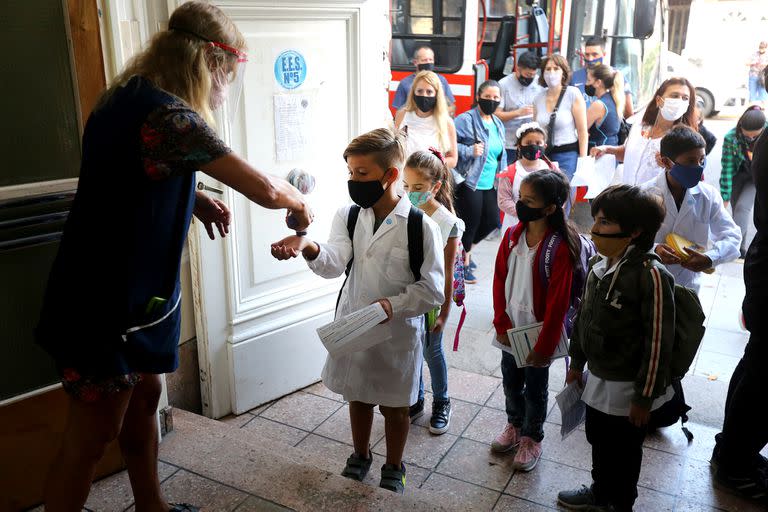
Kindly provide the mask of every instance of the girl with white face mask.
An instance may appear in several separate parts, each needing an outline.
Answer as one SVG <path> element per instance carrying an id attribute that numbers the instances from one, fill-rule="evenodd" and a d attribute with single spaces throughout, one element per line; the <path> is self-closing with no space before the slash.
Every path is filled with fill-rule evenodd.
<path id="1" fill-rule="evenodd" d="M 591 149 L 591 154 L 598 158 L 604 154 L 614 154 L 618 162 L 624 163 L 621 181 L 629 185 L 641 185 L 657 178 L 664 170 L 658 160 L 661 139 L 676 125 L 682 124 L 698 131 L 696 118 L 694 114 L 695 102 L 695 88 L 686 78 L 671 78 L 663 82 L 646 108 L 641 121 L 634 124 L 623 146 L 599 146 Z"/>

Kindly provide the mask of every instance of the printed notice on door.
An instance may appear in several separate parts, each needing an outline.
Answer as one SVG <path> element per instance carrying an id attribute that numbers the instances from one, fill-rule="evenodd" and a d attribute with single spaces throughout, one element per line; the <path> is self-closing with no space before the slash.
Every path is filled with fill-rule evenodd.
<path id="1" fill-rule="evenodd" d="M 276 162 L 300 160 L 308 157 L 311 133 L 312 112 L 314 99 L 314 95 L 307 93 L 299 93 L 295 94 L 274 94 L 274 111 Z"/>

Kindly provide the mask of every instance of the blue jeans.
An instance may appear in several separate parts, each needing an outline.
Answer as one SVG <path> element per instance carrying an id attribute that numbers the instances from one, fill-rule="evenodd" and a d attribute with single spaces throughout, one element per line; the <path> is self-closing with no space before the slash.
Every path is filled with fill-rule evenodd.
<path id="1" fill-rule="evenodd" d="M 448 400 L 448 386 L 447 365 L 442 346 L 442 341 L 443 333 L 427 332 L 425 338 L 423 345 L 423 356 L 427 364 L 430 373 L 433 396 L 435 400 Z M 423 376 L 420 376 L 419 391 L 419 399 L 424 399 L 424 389 Z"/>
<path id="2" fill-rule="evenodd" d="M 749 101 L 764 101 L 768 100 L 768 91 L 764 90 L 766 89 L 760 85 L 758 76 L 749 76 Z"/>
<path id="3" fill-rule="evenodd" d="M 515 149 L 506 148 L 505 150 L 507 155 L 507 161 L 508 165 L 510 165 L 514 163 L 517 159 L 517 150 Z"/>
<path id="4" fill-rule="evenodd" d="M 567 152 L 553 153 L 548 157 L 553 161 L 558 162 L 561 171 L 565 173 L 570 181 L 573 177 L 576 170 L 578 155 L 578 151 L 565 151 Z"/>
<path id="5" fill-rule="evenodd" d="M 540 443 L 544 436 L 543 426 L 547 414 L 548 384 L 549 368 L 538 368 L 530 367 L 518 368 L 512 355 L 507 352 L 502 352 L 501 368 L 503 377 L 503 385 L 506 401 L 506 409 L 508 421 L 521 431 L 521 435 L 529 437 Z"/>

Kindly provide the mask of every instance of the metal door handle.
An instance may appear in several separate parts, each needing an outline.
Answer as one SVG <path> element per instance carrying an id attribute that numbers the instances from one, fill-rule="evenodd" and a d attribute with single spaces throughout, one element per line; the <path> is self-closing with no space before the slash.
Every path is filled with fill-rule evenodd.
<path id="1" fill-rule="evenodd" d="M 223 195 L 224 191 L 220 189 L 213 187 L 209 186 L 202 182 L 198 182 L 197 186 L 197 190 L 215 193 L 219 195 Z"/>

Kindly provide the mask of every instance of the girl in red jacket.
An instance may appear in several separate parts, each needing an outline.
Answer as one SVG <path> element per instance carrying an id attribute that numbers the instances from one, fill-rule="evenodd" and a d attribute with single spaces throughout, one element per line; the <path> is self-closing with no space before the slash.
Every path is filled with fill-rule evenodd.
<path id="1" fill-rule="evenodd" d="M 535 467 L 542 453 L 543 425 L 546 417 L 548 393 L 548 365 L 560 338 L 569 305 L 574 264 L 579 259 L 580 241 L 578 234 L 566 218 L 563 207 L 569 197 L 570 187 L 567 179 L 563 174 L 549 171 L 534 171 L 523 180 L 516 208 L 520 222 L 507 230 L 503 237 L 497 256 L 493 283 L 494 325 L 499 343 L 509 345 L 507 329 L 543 322 L 541 333 L 527 360 L 528 366 L 518 368 L 511 353 L 503 351 L 501 365 L 508 423 L 492 444 L 492 449 L 497 452 L 506 452 L 518 446 L 513 465 L 517 470 L 530 471 Z M 546 257 L 542 247 L 550 246 L 551 237 L 560 237 L 551 265 L 551 272 L 548 280 L 541 273 L 541 258 Z"/>

